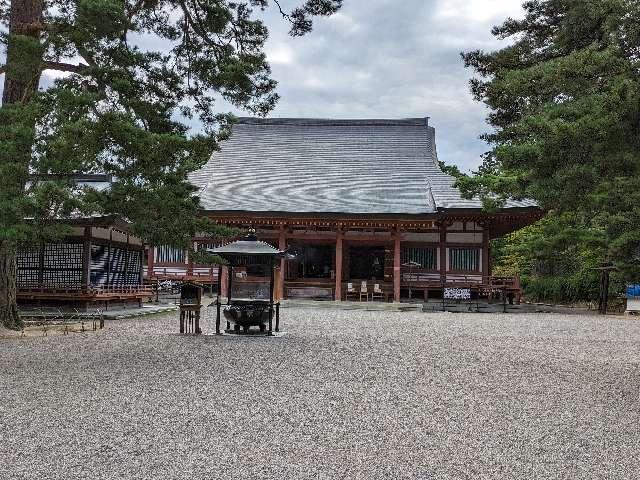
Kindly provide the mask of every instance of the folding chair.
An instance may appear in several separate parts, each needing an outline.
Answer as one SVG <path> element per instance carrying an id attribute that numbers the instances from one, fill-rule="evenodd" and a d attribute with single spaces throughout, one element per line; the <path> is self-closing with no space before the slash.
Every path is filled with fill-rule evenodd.
<path id="1" fill-rule="evenodd" d="M 371 294 L 371 299 L 372 301 L 379 297 L 380 301 L 385 299 L 385 295 L 379 284 L 375 283 L 373 287 L 373 290 Z"/>
<path id="2" fill-rule="evenodd" d="M 367 284 L 367 281 L 362 281 L 359 294 L 360 296 L 360 301 L 362 301 L 362 297 L 364 296 L 365 297 L 365 301 L 367 301 L 369 300 L 369 296 Z"/>
<path id="3" fill-rule="evenodd" d="M 345 300 L 349 300 L 350 295 L 351 296 L 355 299 L 357 297 L 357 293 L 355 287 L 354 289 L 353 283 L 347 283 L 347 289 L 345 293 Z"/>

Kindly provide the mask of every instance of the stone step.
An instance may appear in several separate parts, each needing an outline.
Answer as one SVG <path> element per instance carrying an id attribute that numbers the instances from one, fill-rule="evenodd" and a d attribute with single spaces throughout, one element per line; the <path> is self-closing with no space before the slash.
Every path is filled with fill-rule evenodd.
<path id="1" fill-rule="evenodd" d="M 392 303 L 376 302 L 326 301 L 298 300 L 283 300 L 281 303 L 282 308 L 308 308 L 348 310 L 390 311 L 422 311 L 422 303 Z"/>

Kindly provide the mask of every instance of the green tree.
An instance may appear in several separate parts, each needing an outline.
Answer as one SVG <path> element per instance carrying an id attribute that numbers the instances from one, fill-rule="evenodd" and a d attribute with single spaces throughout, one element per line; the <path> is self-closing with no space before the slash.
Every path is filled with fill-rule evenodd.
<path id="1" fill-rule="evenodd" d="M 628 278 L 640 274 L 640 2 L 636 0 L 530 0 L 523 4 L 526 15 L 522 20 L 509 19 L 493 29 L 494 36 L 511 41 L 505 47 L 493 52 L 474 51 L 462 54 L 466 66 L 474 68 L 477 76 L 470 81 L 473 97 L 489 106 L 488 122 L 494 128 L 483 137 L 492 147 L 476 175 L 459 178 L 458 184 L 467 195 L 479 195 L 491 206 L 500 206 L 506 198 L 534 198 L 552 219 L 536 228 L 548 237 L 542 246 L 539 236 L 528 229 L 522 235 L 532 236 L 523 245 L 545 247 L 540 251 L 551 261 L 556 252 L 586 264 L 612 259 Z M 573 242 L 589 259 L 571 254 L 566 242 Z M 557 232 L 557 227 L 565 228 L 565 233 Z"/>
<path id="2" fill-rule="evenodd" d="M 0 322 L 13 329 L 21 323 L 16 309 L 16 249 L 19 244 L 61 234 L 51 221 L 77 214 L 116 214 L 131 221 L 137 233 L 150 242 L 178 244 L 189 239 L 202 222 L 197 220 L 198 200 L 193 187 L 187 182 L 187 174 L 203 165 L 227 132 L 231 116 L 215 114 L 215 99 L 221 98 L 256 115 L 265 115 L 273 108 L 278 98 L 264 51 L 268 31 L 259 14 L 273 4 L 291 24 L 291 36 L 299 36 L 311 31 L 313 16 L 333 14 L 341 7 L 341 0 L 304 0 L 291 12 L 284 11 L 276 0 L 53 0 L 0 0 L 0 19 L 5 27 L 0 39 L 6 47 L 6 63 L 0 67 L 4 82 L 0 121 Z M 73 173 L 102 173 L 114 175 L 115 182 L 110 192 L 75 188 L 68 180 Z M 44 92 L 38 89 L 42 72 L 48 68 L 69 73 Z M 202 134 L 190 134 L 186 123 L 193 119 L 202 122 Z M 163 46 L 155 51 L 138 46 L 151 37 Z"/>
<path id="3" fill-rule="evenodd" d="M 568 213 L 559 214 L 552 212 L 540 221 L 492 242 L 493 270 L 495 275 L 520 276 L 525 295 L 528 299 L 570 303 L 594 300 L 598 296 L 600 273 L 596 270 L 607 251 L 604 235 L 593 228 L 589 217 Z M 614 274 L 612 278 L 612 287 L 617 289 L 622 287 L 619 275 Z"/>

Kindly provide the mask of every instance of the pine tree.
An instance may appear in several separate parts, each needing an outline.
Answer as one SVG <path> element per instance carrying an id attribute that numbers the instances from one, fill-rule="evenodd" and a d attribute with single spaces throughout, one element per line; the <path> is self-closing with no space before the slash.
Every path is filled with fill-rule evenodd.
<path id="1" fill-rule="evenodd" d="M 10 329 L 21 325 L 16 306 L 16 247 L 23 242 L 46 240 L 62 233 L 51 221 L 75 214 L 115 214 L 132 221 L 134 232 L 151 242 L 177 244 L 187 241 L 198 227 L 198 200 L 192 187 L 187 181 L 187 174 L 203 165 L 227 132 L 232 117 L 215 113 L 215 100 L 220 97 L 256 115 L 265 115 L 273 108 L 278 98 L 263 49 L 268 33 L 259 13 L 273 4 L 291 25 L 291 36 L 303 35 L 311 30 L 313 17 L 333 14 L 341 7 L 341 0 L 306 0 L 291 12 L 284 11 L 277 0 L 74 0 L 0 0 L 0 18 L 7 28 L 0 39 L 6 47 L 6 65 L 0 65 L 0 73 L 5 75 L 0 121 L 0 321 Z M 68 177 L 75 173 L 111 174 L 116 181 L 108 192 L 76 188 Z M 43 71 L 49 69 L 69 73 L 43 92 L 37 88 Z M 154 38 L 163 47 L 156 52 L 136 45 L 143 38 Z M 204 126 L 201 134 L 190 134 L 186 123 L 196 118 Z"/>
<path id="2" fill-rule="evenodd" d="M 524 3 L 525 17 L 520 20 L 509 19 L 493 29 L 494 36 L 511 41 L 508 46 L 493 52 L 474 51 L 462 54 L 465 64 L 479 75 L 471 81 L 472 94 L 490 108 L 488 122 L 494 129 L 484 137 L 492 146 L 476 176 L 459 179 L 458 184 L 468 195 L 481 195 L 490 207 L 497 207 L 507 198 L 534 198 L 552 217 L 541 226 L 558 239 L 560 251 L 567 246 L 567 238 L 554 233 L 561 224 L 581 230 L 575 237 L 575 243 L 585 239 L 600 252 L 600 262 L 611 258 L 631 277 L 640 274 L 640 3 L 636 0 L 531 0 Z"/>

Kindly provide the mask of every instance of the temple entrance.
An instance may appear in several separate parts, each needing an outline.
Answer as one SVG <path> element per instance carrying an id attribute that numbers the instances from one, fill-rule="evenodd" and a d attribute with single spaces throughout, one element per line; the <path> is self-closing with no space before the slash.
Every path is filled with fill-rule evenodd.
<path id="1" fill-rule="evenodd" d="M 385 251 L 385 247 L 373 247 L 351 246 L 349 250 L 350 268 L 350 278 L 366 280 L 371 279 L 380 280 L 384 280 Z"/>
<path id="2" fill-rule="evenodd" d="M 331 245 L 294 245 L 298 255 L 296 259 L 289 262 L 288 275 L 288 279 L 329 279 L 334 278 L 335 246 Z"/>
<path id="3" fill-rule="evenodd" d="M 335 280 L 335 244 L 304 244 L 292 241 L 289 246 L 296 254 L 295 258 L 287 261 L 286 274 L 286 281 L 284 287 L 284 294 L 286 298 L 300 298 L 333 300 L 334 296 Z"/>

